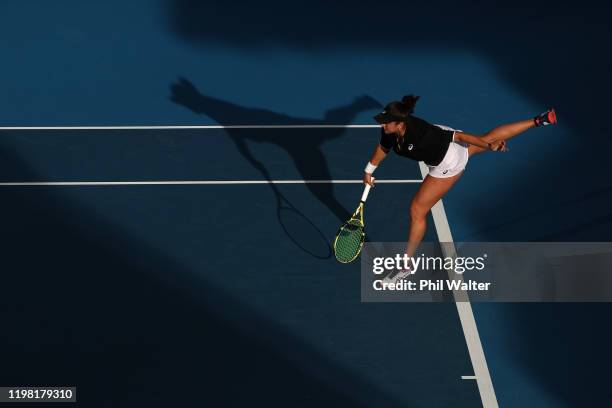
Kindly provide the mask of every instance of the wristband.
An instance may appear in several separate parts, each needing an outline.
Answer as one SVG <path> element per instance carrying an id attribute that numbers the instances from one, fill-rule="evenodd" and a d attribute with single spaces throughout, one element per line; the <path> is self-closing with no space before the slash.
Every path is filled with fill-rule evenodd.
<path id="1" fill-rule="evenodd" d="M 364 171 L 367 173 L 372 174 L 378 166 L 372 165 L 369 161 Z"/>

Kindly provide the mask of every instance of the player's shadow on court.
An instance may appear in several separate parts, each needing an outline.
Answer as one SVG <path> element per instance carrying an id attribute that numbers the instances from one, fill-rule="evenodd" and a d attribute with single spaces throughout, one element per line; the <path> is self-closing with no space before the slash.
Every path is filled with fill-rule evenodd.
<path id="1" fill-rule="evenodd" d="M 328 110 L 322 119 L 299 118 L 263 109 L 246 107 L 205 95 L 199 92 L 193 84 L 186 79 L 182 78 L 171 85 L 171 101 L 186 107 L 196 113 L 206 115 L 223 125 L 300 125 L 343 124 L 350 123 L 359 112 L 380 108 L 380 103 L 368 96 L 363 96 L 346 105 Z M 266 180 L 271 181 L 272 177 L 265 163 L 266 157 L 256 157 L 251 144 L 270 143 L 284 149 L 294 163 L 302 179 L 307 180 L 332 180 L 328 162 L 322 151 L 322 145 L 331 140 L 341 137 L 346 129 L 340 128 L 317 129 L 226 129 L 229 136 L 235 144 L 239 152 L 262 176 Z M 315 228 L 324 239 L 325 237 L 312 222 L 305 217 L 285 198 L 274 184 L 270 185 L 276 197 L 280 223 L 289 237 L 304 250 L 314 256 L 325 258 L 330 257 L 330 251 L 325 256 L 320 249 L 308 248 L 308 244 L 301 242 L 297 234 L 292 234 L 290 225 L 301 225 L 310 224 L 309 229 Z M 345 221 L 350 215 L 346 208 L 336 198 L 332 184 L 327 183 L 306 184 L 309 191 L 334 214 L 339 222 Z M 302 233 L 304 228 L 296 228 Z M 284 214 L 290 214 L 291 220 Z M 294 222 L 301 217 L 302 221 Z"/>

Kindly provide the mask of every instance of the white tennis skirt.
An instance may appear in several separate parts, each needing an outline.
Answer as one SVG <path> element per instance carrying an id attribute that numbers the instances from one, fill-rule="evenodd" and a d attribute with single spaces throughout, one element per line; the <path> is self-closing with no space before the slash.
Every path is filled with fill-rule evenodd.
<path id="1" fill-rule="evenodd" d="M 429 175 L 438 178 L 446 178 L 454 176 L 465 170 L 469 157 L 468 148 L 468 144 L 461 142 L 453 142 L 449 143 L 449 147 L 442 161 L 436 166 L 429 166 Z M 443 125 L 434 125 L 446 130 L 457 132 L 462 132 L 461 130 L 457 130 Z M 455 137 L 453 133 L 453 141 Z"/>

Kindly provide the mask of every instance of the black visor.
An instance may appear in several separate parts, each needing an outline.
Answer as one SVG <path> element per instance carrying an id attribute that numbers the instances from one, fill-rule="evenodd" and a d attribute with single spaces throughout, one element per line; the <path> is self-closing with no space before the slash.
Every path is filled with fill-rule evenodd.
<path id="1" fill-rule="evenodd" d="M 383 110 L 383 111 L 375 116 L 374 117 L 375 121 L 381 124 L 392 122 L 400 122 L 405 120 L 406 118 L 405 117 L 400 115 L 394 114 L 385 110 Z"/>

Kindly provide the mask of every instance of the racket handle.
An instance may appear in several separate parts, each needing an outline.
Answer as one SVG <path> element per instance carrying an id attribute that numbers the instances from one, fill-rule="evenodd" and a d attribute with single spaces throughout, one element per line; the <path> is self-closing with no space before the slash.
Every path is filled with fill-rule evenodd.
<path id="1" fill-rule="evenodd" d="M 371 187 L 369 184 L 366 184 L 364 191 L 361 198 L 361 202 L 363 202 L 363 204 L 366 200 L 370 191 Z M 376 178 L 372 177 L 372 181 L 376 180 L 374 179 Z"/>

